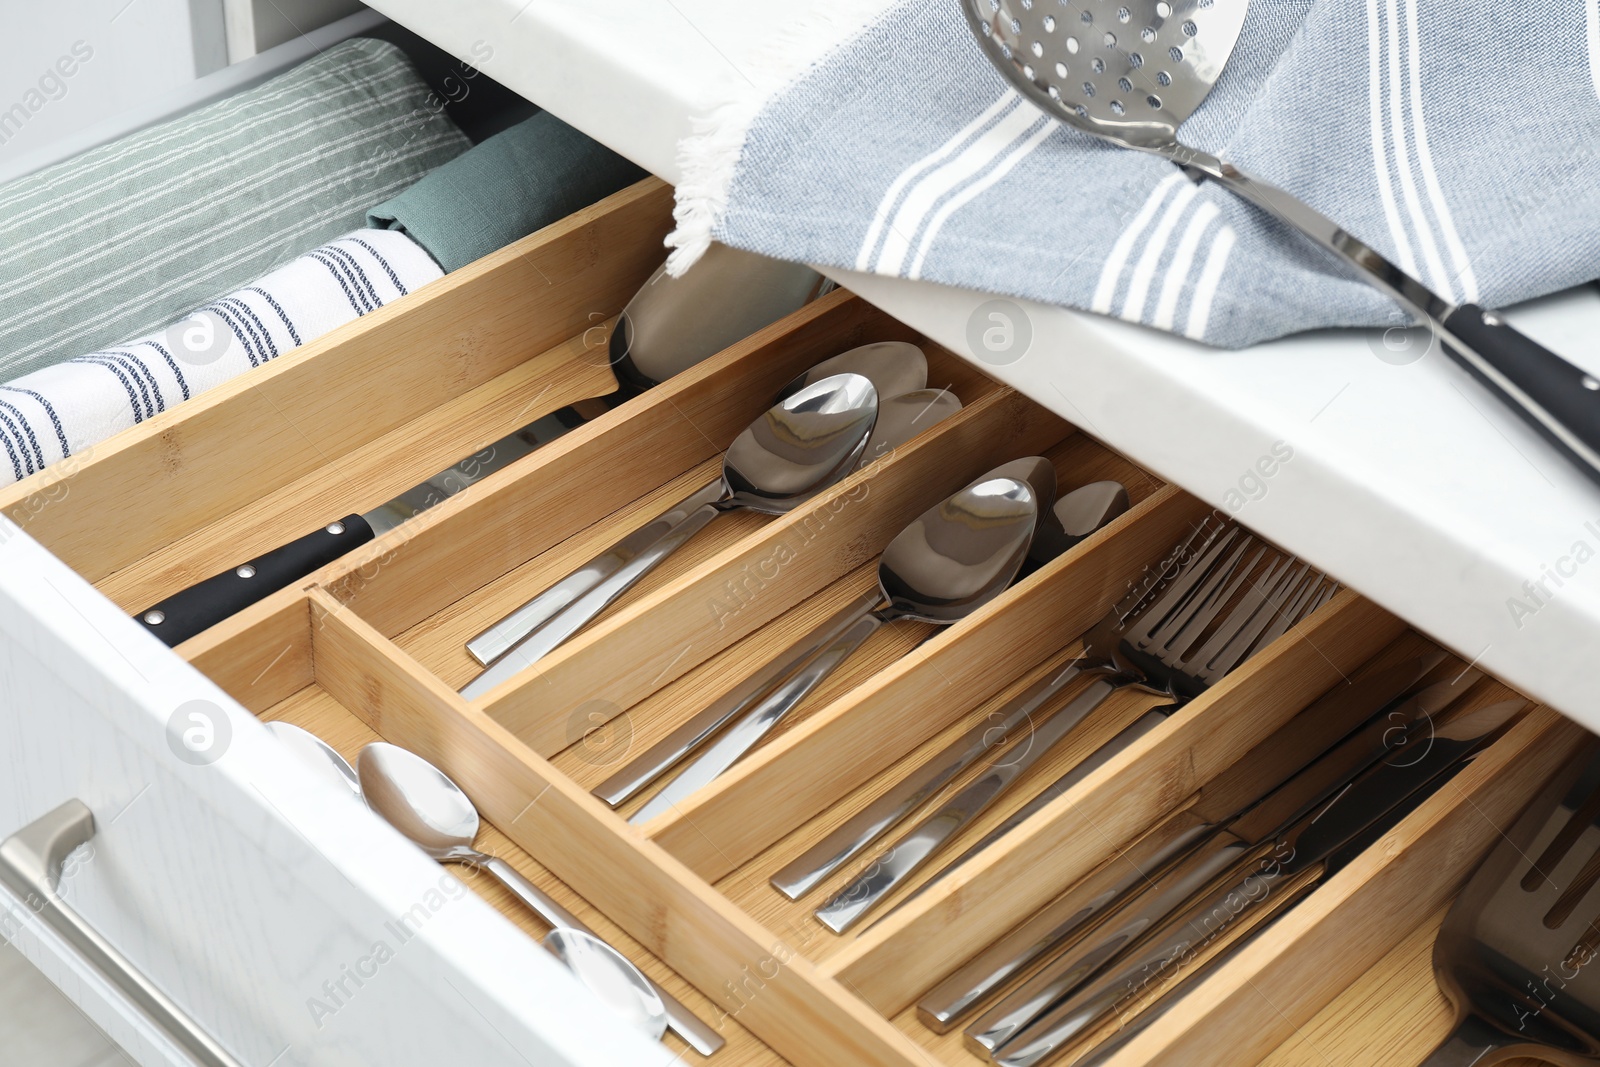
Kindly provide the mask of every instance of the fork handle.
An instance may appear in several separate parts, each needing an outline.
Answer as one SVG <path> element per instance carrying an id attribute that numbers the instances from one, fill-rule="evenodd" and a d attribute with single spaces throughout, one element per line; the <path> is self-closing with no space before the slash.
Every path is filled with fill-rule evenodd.
<path id="1" fill-rule="evenodd" d="M 866 869 L 816 911 L 817 920 L 835 933 L 844 933 L 874 909 L 995 801 L 1006 789 L 1033 766 L 1121 684 L 1119 679 L 1098 679 L 1035 730 L 1012 746 L 1001 760 L 880 853 Z"/>
<path id="2" fill-rule="evenodd" d="M 628 801 L 729 722 L 744 713 L 780 684 L 789 679 L 866 614 L 881 606 L 878 591 L 874 590 L 850 602 L 808 637 L 790 647 L 595 788 L 592 793 L 614 808 Z"/>
<path id="3" fill-rule="evenodd" d="M 1491 1064 L 1501 1062 L 1513 1054 L 1506 1036 L 1503 1032 L 1475 1013 L 1469 1012 L 1459 1020 L 1451 1034 L 1436 1048 L 1421 1067 L 1487 1067 Z"/>
<path id="4" fill-rule="evenodd" d="M 742 758 L 873 633 L 886 622 L 883 612 L 872 611 L 860 615 L 844 632 L 770 692 L 684 768 L 655 796 L 628 819 L 631 824 L 642 825 L 674 808 L 694 793 L 708 785 Z"/>

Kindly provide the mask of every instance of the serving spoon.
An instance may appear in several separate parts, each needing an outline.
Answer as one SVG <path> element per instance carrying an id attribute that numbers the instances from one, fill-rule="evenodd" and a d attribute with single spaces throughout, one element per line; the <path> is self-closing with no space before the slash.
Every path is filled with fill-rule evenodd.
<path id="1" fill-rule="evenodd" d="M 1055 496 L 1054 472 L 1046 460 L 1029 458 L 988 473 L 922 514 L 891 541 L 880 558 L 878 589 L 847 607 L 836 636 L 816 653 L 782 657 L 803 665 L 733 725 L 629 820 L 641 824 L 663 813 L 716 778 L 753 747 L 869 637 L 885 624 L 904 619 L 949 626 L 967 617 L 1007 588 L 1022 566 L 1040 518 L 1040 493 L 1025 475 L 1031 473 L 1048 484 L 1048 496 Z"/>
<path id="2" fill-rule="evenodd" d="M 513 893 L 548 925 L 598 938 L 592 929 L 501 859 L 479 851 L 473 846 L 480 827 L 479 814 L 468 796 L 450 777 L 419 755 L 389 743 L 375 742 L 364 747 L 357 758 L 357 771 L 363 795 L 369 807 L 439 863 L 459 863 L 485 871 Z M 666 1025 L 699 1053 L 708 1057 L 724 1045 L 725 1040 L 661 987 L 646 977 L 633 963 L 617 953 L 618 971 L 594 990 L 606 999 L 624 979 L 641 993 L 624 1014 L 650 1011 L 646 990 L 664 1006 Z M 596 955 L 584 955 L 585 965 L 594 965 Z M 588 984 L 586 971 L 573 971 Z"/>
<path id="3" fill-rule="evenodd" d="M 912 423 L 897 414 L 917 396 L 926 396 L 927 361 L 920 347 L 904 342 L 878 342 L 857 347 L 823 361 L 791 380 L 775 399 L 780 402 L 808 386 L 836 374 L 853 373 L 869 378 L 879 398 L 879 417 L 859 464 L 864 465 L 960 408 L 959 401 L 946 391 L 935 401 L 931 396 L 927 410 L 918 410 Z M 601 581 L 647 549 L 696 509 L 721 497 L 721 482 L 715 478 L 548 588 L 467 642 L 467 651 L 481 666 L 490 666 Z"/>
<path id="4" fill-rule="evenodd" d="M 1237 43 L 1249 4 L 1246 0 L 1077 0 L 1071 5 L 1040 0 L 958 0 L 977 41 L 992 65 L 1032 104 L 1071 127 L 1116 144 L 1167 158 L 1194 179 L 1209 179 L 1304 235 L 1435 333 L 1448 353 L 1592 478 L 1600 482 L 1600 381 L 1512 328 L 1499 312 L 1446 300 L 1321 213 L 1285 191 L 1247 175 L 1231 163 L 1179 142 L 1178 130 L 1210 93 Z"/>
<path id="5" fill-rule="evenodd" d="M 743 431 L 726 452 L 716 498 L 705 500 L 650 546 L 593 587 L 461 690 L 468 699 L 478 698 L 536 662 L 563 643 L 718 516 L 741 509 L 776 515 L 786 513 L 853 472 L 877 421 L 880 400 L 871 380 L 862 375 L 844 372 L 804 386 L 774 406 Z"/>

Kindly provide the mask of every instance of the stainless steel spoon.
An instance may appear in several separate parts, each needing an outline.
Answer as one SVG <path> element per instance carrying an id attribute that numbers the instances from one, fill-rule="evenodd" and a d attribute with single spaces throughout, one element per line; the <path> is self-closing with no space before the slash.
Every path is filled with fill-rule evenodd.
<path id="1" fill-rule="evenodd" d="M 1015 728 L 1029 716 L 1030 706 L 1014 702 L 1009 715 L 1001 719 L 985 718 L 774 875 L 770 883 L 791 900 L 798 900 L 981 758 L 994 753 Z M 1037 531 L 1028 557 L 1031 563 L 1044 564 L 1127 511 L 1129 500 L 1126 488 L 1120 482 L 1104 481 L 1088 484 L 1061 497 Z"/>
<path id="2" fill-rule="evenodd" d="M 265 724 L 271 733 L 289 748 L 292 753 L 314 772 L 331 783 L 348 789 L 355 798 L 361 799 L 361 787 L 356 771 L 344 757 L 314 733 L 284 721 L 276 720 Z"/>
<path id="3" fill-rule="evenodd" d="M 646 550 L 697 508 L 721 497 L 721 480 L 714 479 L 589 561 L 466 643 L 469 654 L 487 668 L 609 575 Z M 851 349 L 814 366 L 794 379 L 775 398 L 778 402 L 825 378 L 842 373 L 859 373 L 872 382 L 880 403 L 879 420 L 859 463 L 866 464 L 959 408 L 959 404 L 949 392 L 928 412 L 918 412 L 915 422 L 909 426 L 900 418 L 887 418 L 890 401 L 923 389 L 927 379 L 927 362 L 921 348 L 905 342 L 878 342 Z"/>
<path id="4" fill-rule="evenodd" d="M 1049 511 L 1036 533 L 1029 554 L 1030 563 L 1041 565 L 1057 558 L 1127 510 L 1130 504 L 1128 489 L 1121 483 L 1113 479 L 1087 484 L 1061 498 Z"/>
<path id="5" fill-rule="evenodd" d="M 717 777 L 759 742 L 779 721 L 882 625 L 902 618 L 950 626 L 992 600 L 1011 583 L 1024 561 L 1040 516 L 1040 497 L 1027 479 L 990 472 L 927 511 L 897 535 L 884 550 L 879 565 L 879 589 L 850 606 L 843 631 L 746 714 L 629 820 L 641 824 L 663 813 Z M 1054 495 L 1054 471 L 1049 469 L 1049 493 Z"/>
<path id="6" fill-rule="evenodd" d="M 790 682 L 816 655 L 839 639 L 878 603 L 878 593 L 871 593 L 846 605 L 807 637 L 764 665 L 699 713 L 646 750 L 592 791 L 614 808 L 628 801 L 729 723 L 748 712 L 783 683 Z M 989 477 L 1015 477 L 1028 482 L 1045 514 L 1057 493 L 1054 468 L 1039 456 L 1011 462 L 990 473 Z M 902 416 L 893 406 L 880 414 L 879 426 Z M 908 394 L 896 400 L 908 400 L 918 394 Z M 807 694 L 801 693 L 793 698 L 796 703 Z M 904 406 L 907 412 L 915 403 Z"/>
<path id="7" fill-rule="evenodd" d="M 480 827 L 479 813 L 465 793 L 444 773 L 414 752 L 381 741 L 363 747 L 356 762 L 362 792 L 370 808 L 440 863 L 461 863 L 484 871 L 500 882 L 549 925 L 595 936 L 594 931 L 501 859 L 478 851 L 473 846 Z M 701 1055 L 711 1055 L 725 1043 L 724 1039 L 657 984 L 650 981 L 632 963 L 623 959 L 638 980 L 653 989 L 665 1007 L 669 1027 Z"/>
<path id="8" fill-rule="evenodd" d="M 1320 213 L 1287 192 L 1248 176 L 1231 163 L 1180 143 L 1177 131 L 1212 90 L 1237 42 L 1248 7 L 1248 0 L 1078 0 L 1070 5 L 1033 0 L 959 0 L 986 58 L 1024 97 L 1051 116 L 1085 133 L 1170 160 L 1192 177 L 1210 179 L 1306 236 L 1433 331 L 1447 352 L 1595 480 L 1600 481 L 1600 381 L 1514 330 L 1499 313 L 1469 303 L 1455 306 Z"/>
<path id="9" fill-rule="evenodd" d="M 725 454 L 717 498 L 704 501 L 647 549 L 601 581 L 460 691 L 469 699 L 478 698 L 531 665 L 563 643 L 719 515 L 743 508 L 767 514 L 783 514 L 852 473 L 865 449 L 878 416 L 878 395 L 869 378 L 848 372 L 828 377 L 806 386 L 774 406 L 742 432 Z"/>
<path id="10" fill-rule="evenodd" d="M 668 1025 L 666 1009 L 658 992 L 634 965 L 609 945 L 592 935 L 572 928 L 559 927 L 549 932 L 540 943 L 568 968 L 581 982 L 605 1001 L 617 1015 L 654 1040 L 660 1040 Z"/>

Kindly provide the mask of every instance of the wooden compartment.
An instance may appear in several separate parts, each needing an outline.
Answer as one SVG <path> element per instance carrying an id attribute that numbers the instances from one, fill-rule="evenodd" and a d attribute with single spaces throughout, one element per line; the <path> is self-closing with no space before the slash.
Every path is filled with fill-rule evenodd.
<path id="1" fill-rule="evenodd" d="M 561 438 L 311 577 L 188 642 L 178 650 L 254 713 L 307 725 L 347 753 L 377 735 L 441 764 L 473 796 L 491 827 L 485 842 L 556 893 L 731 1036 L 725 1063 L 978 1064 L 955 1035 L 938 1039 L 914 1019 L 916 997 L 1168 815 L 1319 695 L 1408 637 L 1405 624 L 1348 589 L 955 873 L 876 924 L 840 938 L 815 923 L 810 912 L 859 862 L 792 905 L 766 884 L 773 872 L 1019 688 L 1074 654 L 1086 629 L 1210 511 L 945 351 L 929 346 L 930 384 L 950 387 L 965 403 L 959 414 L 782 518 L 741 515 L 721 520 L 566 646 L 474 703 L 455 692 L 474 671 L 463 645 L 473 634 L 716 473 L 720 451 L 802 369 L 859 343 L 918 336 L 847 292 L 837 292 Z M 614 388 L 603 356 L 607 325 L 657 261 L 671 203 L 663 185 L 647 181 L 82 456 L 66 481 L 49 471 L 0 495 L 0 507 L 129 610 L 340 514 L 370 506 L 543 413 Z M 1395 1025 L 1389 1016 L 1349 1011 L 1381 981 L 1404 982 L 1405 998 L 1438 1007 L 1414 943 L 1580 731 L 1537 708 L 1372 849 L 1309 896 L 1116 1057 L 1116 1064 L 1297 1063 L 1296 1034 L 1339 1032 L 1341 1049 L 1379 1048 L 1353 1032 Z M 887 626 L 758 750 L 670 813 L 634 827 L 587 790 L 875 581 L 877 553 L 911 518 L 998 462 L 1037 452 L 1053 460 L 1064 491 L 1104 477 L 1123 479 L 1135 502 L 1127 514 L 954 627 Z M 1038 788 L 1161 698 L 1124 690 L 945 852 L 951 857 L 1028 800 Z M 518 907 L 490 894 L 517 923 L 539 931 Z"/>

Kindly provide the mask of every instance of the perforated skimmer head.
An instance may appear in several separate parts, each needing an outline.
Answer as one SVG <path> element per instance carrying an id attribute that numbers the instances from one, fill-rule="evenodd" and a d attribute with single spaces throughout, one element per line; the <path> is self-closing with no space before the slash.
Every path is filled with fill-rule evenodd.
<path id="1" fill-rule="evenodd" d="M 1248 5 L 1246 0 L 960 0 L 969 22 L 989 59 L 1025 96 L 1048 113 L 1077 128 L 1130 147 L 1158 151 L 1176 146 L 1178 127 L 1194 112 L 1215 84 L 1238 39 Z"/>

